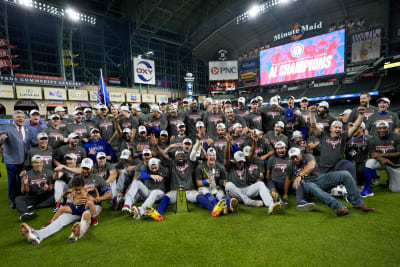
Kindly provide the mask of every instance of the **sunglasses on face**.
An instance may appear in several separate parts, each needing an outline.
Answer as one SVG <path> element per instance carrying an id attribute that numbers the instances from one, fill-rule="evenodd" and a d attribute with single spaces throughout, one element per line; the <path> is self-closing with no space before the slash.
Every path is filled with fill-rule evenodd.
<path id="1" fill-rule="evenodd" d="M 100 157 L 97 159 L 103 160 L 107 158 L 104 157 Z"/>
<path id="2" fill-rule="evenodd" d="M 40 140 L 47 140 L 49 138 L 45 137 L 41 137 L 43 138 L 40 138 Z"/>
<path id="3" fill-rule="evenodd" d="M 53 120 L 60 120 L 60 118 L 56 117 L 56 118 L 51 119 Z"/>
<path id="4" fill-rule="evenodd" d="M 88 171 L 89 171 L 89 168 L 85 167 L 82 167 L 83 170 Z"/>

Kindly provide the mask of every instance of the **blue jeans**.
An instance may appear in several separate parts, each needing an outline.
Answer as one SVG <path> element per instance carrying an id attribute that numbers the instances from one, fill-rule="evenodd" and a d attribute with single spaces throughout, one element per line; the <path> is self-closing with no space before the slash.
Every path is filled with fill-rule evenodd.
<path id="1" fill-rule="evenodd" d="M 351 161 L 342 159 L 344 160 L 339 160 L 335 165 L 334 167 L 330 168 L 324 167 L 320 167 L 320 170 L 322 173 L 326 173 L 336 171 L 348 171 L 351 175 L 353 177 L 354 181 L 357 181 L 356 167 L 355 166 Z"/>
<path id="2" fill-rule="evenodd" d="M 363 202 L 354 180 L 350 173 L 347 171 L 335 171 L 331 172 L 322 174 L 315 179 L 310 181 L 306 181 L 303 186 L 305 193 L 310 194 L 318 199 L 322 202 L 327 205 L 331 208 L 336 211 L 339 207 L 345 207 L 344 205 L 326 192 L 327 191 L 337 186 L 337 185 L 344 184 L 345 188 L 347 189 L 349 201 L 352 203 L 353 207 L 358 208 Z"/>
<path id="3" fill-rule="evenodd" d="M 23 164 L 6 164 L 6 167 L 8 179 L 8 197 L 10 201 L 15 202 L 15 200 L 16 196 L 20 194 L 21 182 L 19 175 L 21 172 L 23 168 Z"/>

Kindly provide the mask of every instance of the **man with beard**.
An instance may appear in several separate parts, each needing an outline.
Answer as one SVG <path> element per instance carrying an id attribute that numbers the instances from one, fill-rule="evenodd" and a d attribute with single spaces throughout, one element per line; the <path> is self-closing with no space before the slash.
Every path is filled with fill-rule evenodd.
<path id="1" fill-rule="evenodd" d="M 294 131 L 292 135 L 291 141 L 289 142 L 289 146 L 290 148 L 295 147 L 299 148 L 302 152 L 305 152 L 307 147 L 307 145 L 306 141 L 303 140 L 303 137 L 302 132 L 298 131 Z"/>
<path id="2" fill-rule="evenodd" d="M 334 117 L 329 114 L 329 103 L 325 101 L 321 101 L 317 106 L 317 113 L 316 122 L 321 124 L 325 127 L 324 128 L 325 133 L 329 133 L 329 130 L 332 123 L 333 122 L 336 120 Z"/>
<path id="3" fill-rule="evenodd" d="M 377 133 L 376 128 L 376 123 L 383 120 L 388 122 L 389 126 L 389 131 L 397 133 L 399 133 L 399 120 L 397 114 L 388 110 L 388 108 L 390 105 L 390 101 L 387 97 L 382 97 L 377 100 L 378 106 L 378 111 L 372 115 L 371 116 L 368 121 L 366 133 L 374 137 Z"/>
<path id="4" fill-rule="evenodd" d="M 258 102 L 258 108 L 262 107 L 264 103 L 263 102 L 263 98 L 264 97 L 258 96 L 256 98 Z"/>
<path id="5" fill-rule="evenodd" d="M 262 130 L 262 117 L 261 112 L 258 111 L 258 100 L 255 98 L 253 98 L 250 102 L 250 112 L 245 117 L 247 124 L 248 128 L 252 130 L 256 129 L 261 130 Z"/>
<path id="6" fill-rule="evenodd" d="M 235 114 L 237 116 L 239 116 L 243 118 L 248 114 L 248 112 L 247 108 L 245 104 L 246 101 L 244 97 L 239 97 L 238 100 L 238 106 L 235 110 L 234 108 Z"/>
<path id="7" fill-rule="evenodd" d="M 228 182 L 224 185 L 228 196 L 237 198 L 240 202 L 241 201 L 246 205 L 256 207 L 261 207 L 265 205 L 269 207 L 268 212 L 269 214 L 273 214 L 280 209 L 280 203 L 273 203 L 273 200 L 268 189 L 261 180 L 259 172 L 257 180 L 250 183 L 251 176 L 250 175 L 251 171 L 249 170 L 250 164 L 246 160 L 244 153 L 240 151 L 235 152 L 233 161 L 231 161 L 231 149 L 233 142 L 232 136 L 227 135 L 226 139 L 227 141 L 227 145 L 225 149 L 225 155 L 224 164 L 227 170 L 228 176 Z M 252 150 L 250 152 L 249 158 L 252 158 L 256 144 L 253 144 Z M 256 196 L 260 196 L 262 200 L 254 200 L 250 198 Z M 253 143 L 256 142 L 258 137 L 253 137 Z"/>
<path id="8" fill-rule="evenodd" d="M 216 136 L 216 127 L 218 123 L 222 123 L 226 124 L 226 118 L 224 114 L 218 112 L 218 105 L 216 100 L 213 100 L 211 106 L 211 111 L 206 113 L 204 116 L 204 120 L 203 121 L 205 125 L 206 129 L 206 135 L 211 136 Z"/>
<path id="9" fill-rule="evenodd" d="M 29 120 L 25 122 L 25 127 L 30 128 L 30 129 L 32 136 L 32 146 L 37 146 L 37 134 L 41 132 L 47 128 L 47 125 L 41 122 L 40 119 L 40 112 L 36 109 L 32 110 L 31 110 L 29 114 Z"/>
<path id="10" fill-rule="evenodd" d="M 169 139 L 169 135 L 167 131 L 166 130 L 162 130 L 160 133 L 159 143 L 158 143 L 161 149 L 165 151 L 165 150 L 170 144 Z"/>
<path id="11" fill-rule="evenodd" d="M 322 131 L 317 125 L 315 115 L 316 107 L 311 105 L 310 110 L 311 115 L 310 117 L 311 127 L 316 135 L 320 140 L 320 148 L 321 152 L 320 169 L 322 173 L 327 173 L 327 172 L 344 170 L 349 172 L 356 182 L 356 175 L 355 166 L 349 161 L 344 159 L 344 155 L 347 141 L 354 136 L 363 121 L 364 107 L 359 107 L 358 111 L 359 115 L 355 122 L 353 127 L 349 128 L 347 132 L 342 132 L 342 123 L 338 121 L 334 121 L 331 125 L 328 133 Z"/>
<path id="12" fill-rule="evenodd" d="M 178 125 L 185 125 L 186 120 L 185 113 L 181 114 L 178 114 L 178 107 L 174 105 L 171 105 L 169 109 L 169 112 L 167 116 L 168 124 L 168 131 L 172 139 L 172 137 L 174 137 L 178 135 L 179 129 Z"/>
<path id="13" fill-rule="evenodd" d="M 360 106 L 366 107 L 365 108 L 366 110 L 364 116 L 364 121 L 363 121 L 367 126 L 368 124 L 369 118 L 374 114 L 378 112 L 378 111 L 377 107 L 374 106 L 369 104 L 371 97 L 368 92 L 364 92 L 360 94 Z M 357 119 L 358 113 L 357 108 L 354 108 L 351 113 L 349 117 L 349 122 L 353 122 Z"/>
<path id="14" fill-rule="evenodd" d="M 206 98 L 203 103 L 203 111 L 206 112 L 210 112 L 212 110 L 212 106 L 213 100 L 212 98 Z M 217 104 L 216 101 L 215 104 Z"/>
<path id="15" fill-rule="evenodd" d="M 150 149 L 151 147 L 151 145 L 147 135 L 147 130 L 145 126 L 139 126 L 137 138 L 134 139 L 132 153 L 133 158 L 138 158 L 140 157 L 143 150 L 146 149 Z"/>
<path id="16" fill-rule="evenodd" d="M 60 128 L 63 129 L 69 124 L 71 123 L 71 120 L 67 118 L 66 117 L 66 109 L 63 109 L 65 108 L 61 106 L 57 106 L 54 111 L 55 113 L 55 114 L 59 115 L 60 119 Z"/>
<path id="17" fill-rule="evenodd" d="M 65 155 L 71 153 L 76 155 L 77 157 L 77 164 L 81 164 L 80 163 L 82 159 L 87 157 L 86 151 L 83 147 L 79 146 L 79 137 L 80 136 L 75 133 L 70 133 L 68 137 L 69 143 L 55 150 L 55 153 L 53 158 L 54 164 L 56 167 L 60 164 L 64 164 L 64 166 L 66 162 L 65 159 Z"/>
<path id="18" fill-rule="evenodd" d="M 287 107 L 285 111 L 285 115 L 280 118 L 281 121 L 284 122 L 285 127 L 284 130 L 284 134 L 287 136 L 292 136 L 293 132 L 296 131 L 301 131 L 304 139 L 307 137 L 307 130 L 305 122 L 301 114 L 296 114 L 294 103 L 294 98 L 293 96 L 289 96 L 287 101 L 289 106 Z"/>
<path id="19" fill-rule="evenodd" d="M 107 157 L 105 153 L 103 152 L 98 152 L 96 156 L 97 161 L 94 166 L 93 172 L 96 176 L 97 175 L 105 180 L 107 184 L 109 184 L 117 178 L 118 174 L 118 173 L 115 169 L 115 168 L 112 163 L 107 162 Z"/>
<path id="20" fill-rule="evenodd" d="M 233 136 L 232 134 L 233 142 L 233 152 L 239 151 L 243 151 L 243 148 L 246 146 L 251 144 L 251 139 L 248 135 L 244 135 L 243 132 L 243 128 L 241 124 L 239 123 L 237 123 L 232 127 L 233 131 Z"/>
<path id="21" fill-rule="evenodd" d="M 54 151 L 53 149 L 48 147 L 48 137 L 46 133 L 39 133 L 37 136 L 37 140 L 38 146 L 30 149 L 27 153 L 26 158 L 24 163 L 24 167 L 25 171 L 27 171 L 31 169 L 31 158 L 35 155 L 40 155 L 43 161 L 43 168 L 52 170 L 53 168 L 53 157 Z"/>
<path id="22" fill-rule="evenodd" d="M 134 138 L 130 137 L 132 136 L 132 133 L 130 129 L 129 128 L 125 128 L 122 132 L 122 136 L 119 139 L 119 148 L 118 152 L 125 150 L 123 149 L 133 150 L 134 145 L 134 141 L 130 141 Z M 115 157 L 119 158 L 120 154 L 119 152 Z"/>
<path id="23" fill-rule="evenodd" d="M 261 112 L 262 118 L 262 129 L 264 133 L 269 132 L 267 131 L 272 131 L 276 122 L 280 120 L 281 116 L 283 116 L 285 113 L 284 109 L 279 106 L 278 98 L 274 97 L 273 96 L 270 100 L 270 105 L 261 107 L 259 110 Z"/>
<path id="24" fill-rule="evenodd" d="M 158 106 L 152 106 L 150 113 L 151 114 L 150 119 L 151 120 L 144 124 L 147 126 L 150 126 L 150 128 L 154 127 L 158 129 L 159 130 L 167 130 L 168 126 L 168 122 L 165 116 L 163 116 L 161 111 Z"/>
<path id="25" fill-rule="evenodd" d="M 274 147 L 277 142 L 282 141 L 288 146 L 289 142 L 288 141 L 288 137 L 285 135 L 283 133 L 285 125 L 282 121 L 277 121 L 274 125 L 273 131 L 270 131 L 266 133 L 263 137 L 263 139 L 268 139 L 269 143 L 270 144 Z"/>
<path id="26" fill-rule="evenodd" d="M 198 190 L 201 193 L 212 202 L 215 204 L 212 216 L 217 217 L 222 210 L 225 215 L 230 211 L 231 212 L 237 213 L 238 205 L 238 201 L 234 198 L 230 199 L 226 197 L 223 188 L 227 181 L 227 176 L 225 168 L 222 164 L 217 163 L 217 156 L 215 148 L 209 148 L 207 151 L 207 161 L 203 162 L 196 167 L 195 174 Z"/>
<path id="27" fill-rule="evenodd" d="M 368 149 L 370 153 L 370 159 L 365 164 L 365 185 L 364 189 L 361 193 L 362 197 L 374 196 L 371 187 L 371 181 L 375 174 L 375 170 L 380 169 L 386 170 L 388 176 L 389 190 L 393 192 L 400 192 L 400 134 L 390 131 L 390 124 L 385 120 L 381 120 L 376 123 L 376 127 L 377 135 L 371 137 L 368 145 Z"/>
<path id="28" fill-rule="evenodd" d="M 83 112 L 84 116 L 83 121 L 87 126 L 90 131 L 93 127 L 94 128 L 95 123 L 92 117 L 92 109 L 90 108 L 85 108 Z"/>
<path id="29" fill-rule="evenodd" d="M 114 153 L 118 148 L 118 140 L 117 136 L 118 136 L 117 126 L 119 118 L 117 116 L 112 118 L 108 116 L 108 109 L 105 105 L 101 105 L 100 108 L 100 118 L 97 119 L 95 124 L 95 128 L 99 129 L 100 134 L 101 138 L 109 143 L 113 149 Z"/>
<path id="30" fill-rule="evenodd" d="M 111 161 L 114 156 L 114 152 L 109 143 L 104 140 L 100 138 L 99 129 L 95 128 L 92 128 L 90 132 L 90 140 L 82 146 L 85 150 L 87 155 L 92 159 L 94 163 L 96 163 L 97 153 L 102 152 L 106 153 L 106 160 Z"/>
<path id="31" fill-rule="evenodd" d="M 326 192 L 338 185 L 343 183 L 348 193 L 348 197 L 354 208 L 366 212 L 373 211 L 373 208 L 366 205 L 361 198 L 355 183 L 348 171 L 336 171 L 325 173 L 320 173 L 316 164 L 314 158 L 311 154 L 304 154 L 297 148 L 291 148 L 288 153 L 293 165 L 293 187 L 296 191 L 296 199 L 298 203 L 305 197 L 299 193 L 303 192 L 315 197 L 335 211 L 337 216 L 346 216 L 349 212 L 348 208 Z M 311 111 L 311 124 L 313 124 L 313 117 L 315 111 Z M 359 115 L 356 121 L 362 122 L 362 115 Z M 290 184 L 290 181 L 288 181 L 288 188 Z"/>
<path id="32" fill-rule="evenodd" d="M 73 114 L 74 118 L 74 122 L 72 123 L 67 125 L 65 129 L 65 134 L 68 135 L 71 133 L 74 133 L 78 135 L 80 139 L 79 140 L 79 145 L 83 145 L 81 144 L 84 143 L 88 142 L 89 134 L 90 136 L 89 130 L 86 124 L 82 122 L 82 115 L 83 115 L 82 111 L 78 110 L 75 110 Z"/>
<path id="33" fill-rule="evenodd" d="M 55 149 L 59 148 L 63 144 L 68 142 L 68 139 L 64 137 L 65 133 L 64 129 L 60 129 L 60 116 L 56 114 L 53 114 L 50 118 L 50 123 L 46 129 L 42 132 L 47 134 L 49 139 L 49 147 Z"/>
<path id="34" fill-rule="evenodd" d="M 144 124 L 147 120 L 147 116 L 143 113 L 141 111 L 140 105 L 138 104 L 132 104 L 131 107 L 132 115 L 133 115 L 138 119 L 139 123 L 139 125 L 144 125 Z"/>
<path id="35" fill-rule="evenodd" d="M 121 128 L 121 130 L 123 130 L 127 128 L 131 130 L 131 140 L 132 142 L 135 135 L 136 135 L 136 131 L 139 126 L 139 122 L 137 118 L 133 115 L 130 112 L 129 107 L 125 106 L 121 106 L 120 109 L 119 123 Z"/>
<path id="36" fill-rule="evenodd" d="M 197 131 L 196 127 L 196 123 L 203 120 L 203 111 L 199 110 L 198 107 L 197 101 L 194 99 L 192 99 L 190 105 L 190 107 L 189 111 L 186 112 L 187 118 L 187 123 L 186 123 L 188 131 L 188 136 L 194 141 L 196 137 Z"/>
<path id="37" fill-rule="evenodd" d="M 248 128 L 247 128 L 245 119 L 239 116 L 236 116 L 233 109 L 231 108 L 226 108 L 225 111 L 225 115 L 227 119 L 226 126 L 228 130 L 228 131 L 231 135 L 233 132 L 233 125 L 237 123 L 239 123 L 244 127 L 243 132 L 243 134 L 246 134 L 248 132 Z"/>

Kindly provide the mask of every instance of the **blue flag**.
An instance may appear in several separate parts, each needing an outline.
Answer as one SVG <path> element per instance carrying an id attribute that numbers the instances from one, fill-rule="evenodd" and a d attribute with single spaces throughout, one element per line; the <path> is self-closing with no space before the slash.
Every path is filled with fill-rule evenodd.
<path id="1" fill-rule="evenodd" d="M 109 104 L 109 97 L 106 86 L 104 82 L 103 75 L 102 76 L 102 72 L 100 69 L 100 76 L 98 89 L 97 102 L 98 104 L 102 104 L 107 106 L 108 108 Z"/>

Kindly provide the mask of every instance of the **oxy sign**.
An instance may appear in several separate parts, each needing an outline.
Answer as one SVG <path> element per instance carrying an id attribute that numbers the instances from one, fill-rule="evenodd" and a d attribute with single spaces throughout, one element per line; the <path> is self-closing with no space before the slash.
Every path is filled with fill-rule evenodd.
<path id="1" fill-rule="evenodd" d="M 209 64 L 209 80 L 237 80 L 238 78 L 238 65 L 237 61 L 210 61 Z"/>
<path id="2" fill-rule="evenodd" d="M 134 79 L 135 83 L 148 84 L 156 85 L 155 84 L 155 65 L 153 60 L 150 60 L 138 58 L 134 58 Z"/>

